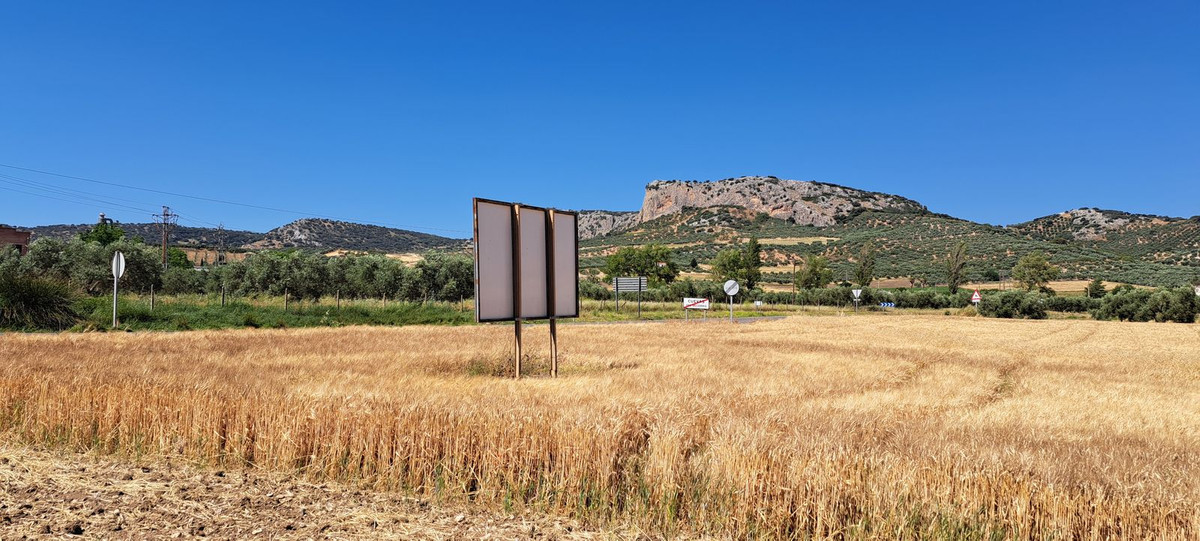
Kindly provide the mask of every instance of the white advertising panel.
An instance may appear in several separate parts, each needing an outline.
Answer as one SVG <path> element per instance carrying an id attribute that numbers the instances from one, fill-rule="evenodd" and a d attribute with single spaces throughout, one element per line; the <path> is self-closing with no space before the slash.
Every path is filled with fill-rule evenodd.
<path id="1" fill-rule="evenodd" d="M 577 317 L 579 310 L 578 285 L 578 239 L 577 216 L 573 213 L 554 211 L 554 270 L 555 292 L 555 316 L 560 317 Z"/>
<path id="2" fill-rule="evenodd" d="M 556 211 L 501 202 L 475 199 L 475 277 L 476 319 L 481 322 L 558 317 L 578 317 L 578 239 L 577 216 L 573 212 Z M 519 293 L 519 314 L 514 314 L 515 295 Z M 551 211 L 554 215 L 553 230 L 549 229 Z M 515 228 L 519 235 L 514 246 L 513 232 Z M 519 254 L 514 262 L 514 247 Z M 547 255 L 553 249 L 552 261 Z"/>
<path id="3" fill-rule="evenodd" d="M 518 206 L 520 214 L 519 222 L 520 238 L 520 264 L 519 268 L 521 284 L 520 295 L 520 313 L 522 318 L 535 319 L 548 317 L 547 295 L 547 251 L 546 226 L 547 216 L 546 211 L 542 209 Z"/>
<path id="4" fill-rule="evenodd" d="M 475 200 L 475 305 L 477 321 L 496 321 L 513 319 L 513 285 L 512 206 L 508 204 Z"/>

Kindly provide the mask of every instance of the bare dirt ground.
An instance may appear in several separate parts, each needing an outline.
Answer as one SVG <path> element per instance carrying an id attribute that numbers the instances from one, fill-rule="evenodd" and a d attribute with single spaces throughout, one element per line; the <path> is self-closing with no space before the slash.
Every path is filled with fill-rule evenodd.
<path id="1" fill-rule="evenodd" d="M 168 461 L 129 462 L 0 443 L 0 539 L 64 538 L 113 539 L 179 538 L 254 539 L 525 539 L 564 540 L 633 538 L 637 535 L 589 532 L 569 521 L 529 515 L 508 515 L 467 507 L 443 506 L 403 495 L 358 490 L 347 485 L 303 483 L 287 477 L 253 472 L 208 470 Z"/>

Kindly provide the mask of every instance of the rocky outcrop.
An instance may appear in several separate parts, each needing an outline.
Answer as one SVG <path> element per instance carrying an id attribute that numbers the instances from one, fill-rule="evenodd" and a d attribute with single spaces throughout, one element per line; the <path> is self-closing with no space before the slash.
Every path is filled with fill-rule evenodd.
<path id="1" fill-rule="evenodd" d="M 786 180 L 774 177 L 748 176 L 715 181 L 656 180 L 647 185 L 642 207 L 639 212 L 584 211 L 580 212 L 580 238 L 586 239 L 625 231 L 645 222 L 689 208 L 733 207 L 764 213 L 779 219 L 790 220 L 797 224 L 821 227 L 833 225 L 840 219 L 868 210 L 906 212 L 925 212 L 926 208 L 915 201 L 894 195 L 859 190 L 821 182 Z"/>
<path id="2" fill-rule="evenodd" d="M 586 210 L 579 212 L 578 219 L 579 235 L 581 239 L 587 239 L 625 230 L 637 225 L 639 221 L 639 213 L 634 211 L 623 212 L 619 211 Z"/>
<path id="3" fill-rule="evenodd" d="M 1040 218 L 1027 222 L 1010 226 L 1010 229 L 1029 238 L 1041 240 L 1065 239 L 1084 241 L 1101 241 L 1106 239 L 1109 233 L 1156 226 L 1180 221 L 1180 219 L 1161 216 L 1128 213 L 1122 211 L 1106 210 L 1094 208 L 1080 208 Z"/>
<path id="4" fill-rule="evenodd" d="M 734 206 L 765 213 L 779 219 L 790 219 L 797 224 L 823 227 L 835 224 L 839 219 L 867 210 L 886 210 L 908 212 L 925 212 L 925 207 L 914 201 L 899 196 L 858 190 L 821 182 L 785 180 L 774 177 L 753 176 L 706 182 L 694 181 L 654 181 L 647 186 L 639 220 L 643 222 L 688 208 L 702 208 L 720 206 Z"/>

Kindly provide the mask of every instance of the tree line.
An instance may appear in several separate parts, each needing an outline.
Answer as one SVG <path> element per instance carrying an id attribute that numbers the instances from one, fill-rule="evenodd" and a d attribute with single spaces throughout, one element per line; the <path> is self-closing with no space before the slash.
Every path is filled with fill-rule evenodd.
<path id="1" fill-rule="evenodd" d="M 289 295 L 296 299 L 315 299 L 337 295 L 348 298 L 383 298 L 402 301 L 460 301 L 473 296 L 473 261 L 465 254 L 431 252 L 413 265 L 379 254 L 362 254 L 333 257 L 297 250 L 268 251 L 251 254 L 241 261 L 198 268 L 192 266 L 183 252 L 173 249 L 169 254 L 167 267 L 163 268 L 160 248 L 115 233 L 110 225 L 103 224 L 96 229 L 73 240 L 41 239 L 31 244 L 27 255 L 19 257 L 14 249 L 0 252 L 0 277 L 20 277 L 51 281 L 68 286 L 70 290 L 93 297 L 111 291 L 111 260 L 115 252 L 122 251 L 126 261 L 126 272 L 121 281 L 122 290 L 147 293 L 152 289 L 165 294 L 227 293 L 233 295 Z"/>

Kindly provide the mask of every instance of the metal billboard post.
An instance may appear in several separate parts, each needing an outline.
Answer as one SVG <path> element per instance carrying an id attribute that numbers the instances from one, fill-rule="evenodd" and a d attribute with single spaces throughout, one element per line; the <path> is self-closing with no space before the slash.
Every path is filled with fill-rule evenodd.
<path id="1" fill-rule="evenodd" d="M 553 211 L 545 212 L 546 230 L 545 241 L 546 247 L 547 297 L 547 314 L 549 318 L 550 349 L 551 357 L 551 375 L 556 378 L 558 374 L 558 366 L 556 316 L 556 306 L 555 275 L 554 238 L 555 224 Z"/>
<path id="2" fill-rule="evenodd" d="M 521 374 L 522 346 L 521 325 L 522 327 L 521 310 L 520 247 L 520 205 L 512 205 L 512 243 L 513 263 L 513 301 L 515 352 L 515 379 L 520 379 Z"/>

